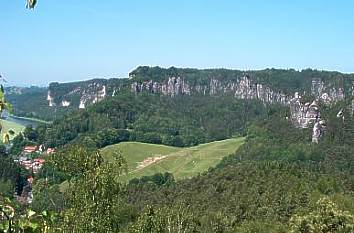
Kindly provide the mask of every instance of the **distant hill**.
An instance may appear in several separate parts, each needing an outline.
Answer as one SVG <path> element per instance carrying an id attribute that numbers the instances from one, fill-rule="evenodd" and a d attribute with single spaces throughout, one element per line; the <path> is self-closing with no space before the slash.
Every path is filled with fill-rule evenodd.
<path id="1" fill-rule="evenodd" d="M 174 97 L 183 95 L 222 96 L 233 96 L 238 99 L 257 99 L 267 103 L 280 103 L 285 104 L 293 97 L 295 92 L 305 95 L 322 98 L 325 92 L 332 101 L 337 101 L 342 99 L 346 96 L 352 96 L 354 91 L 354 75 L 335 72 L 313 70 L 309 69 L 300 71 L 279 69 L 268 69 L 256 71 L 246 71 L 223 69 L 201 69 L 179 68 L 172 67 L 167 69 L 158 67 L 153 67 L 141 66 L 134 70 L 129 75 L 130 79 L 95 79 L 81 82 L 65 83 L 53 83 L 49 85 L 48 92 L 48 104 L 54 106 L 84 108 L 91 104 L 98 102 L 107 97 L 111 97 L 128 92 L 137 93 L 149 93 Z"/>
<path id="2" fill-rule="evenodd" d="M 69 108 L 54 108 L 49 106 L 47 99 L 48 87 L 37 87 L 33 86 L 31 87 L 6 87 L 5 90 L 8 101 L 13 105 L 14 109 L 14 114 L 17 116 L 25 117 L 43 119 L 41 120 L 51 121 L 62 116 L 66 113 L 70 112 L 77 109 Z"/>
<path id="3" fill-rule="evenodd" d="M 168 172 L 173 174 L 176 179 L 189 178 L 206 171 L 211 167 L 216 166 L 224 157 L 234 153 L 238 148 L 244 142 L 244 138 L 233 138 L 231 139 L 203 144 L 198 146 L 186 148 L 180 148 L 161 145 L 132 142 L 127 142 L 114 145 L 102 149 L 103 154 L 108 161 L 111 160 L 115 152 L 120 151 L 127 161 L 128 167 L 128 173 L 127 180 L 134 178 L 145 176 L 150 176 L 156 173 L 163 173 Z"/>
<path id="4" fill-rule="evenodd" d="M 58 118 L 64 114 L 80 108 L 85 108 L 104 99 L 128 93 L 140 94 L 145 93 L 174 97 L 181 96 L 231 96 L 237 99 L 248 99 L 259 100 L 265 103 L 278 103 L 286 105 L 297 91 L 304 96 L 310 96 L 335 102 L 354 95 L 354 75 L 335 72 L 313 70 L 309 69 L 298 71 L 291 69 L 268 69 L 256 71 L 246 71 L 223 69 L 211 69 L 167 68 L 141 66 L 129 73 L 129 78 L 103 79 L 94 79 L 85 81 L 68 83 L 51 83 L 48 88 L 13 88 L 8 92 L 9 98 L 15 104 L 16 114 L 23 116 L 32 116 L 47 120 L 52 120 Z"/>

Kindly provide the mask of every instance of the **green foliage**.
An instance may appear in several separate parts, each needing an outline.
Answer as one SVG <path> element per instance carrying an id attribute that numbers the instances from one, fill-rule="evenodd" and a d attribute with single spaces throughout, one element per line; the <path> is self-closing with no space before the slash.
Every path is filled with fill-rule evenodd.
<path id="1" fill-rule="evenodd" d="M 38 133 L 38 131 L 34 130 L 32 126 L 30 125 L 31 126 L 27 126 L 24 131 L 23 134 L 26 139 L 30 141 L 37 141 L 39 136 Z"/>
<path id="2" fill-rule="evenodd" d="M 7 153 L 6 146 L 4 144 L 0 144 L 0 159 L 5 156 L 7 155 Z"/>
<path id="3" fill-rule="evenodd" d="M 66 202 L 66 201 L 63 194 L 60 189 L 60 186 L 56 184 L 53 185 L 45 179 L 38 179 L 33 186 L 33 191 L 32 189 L 34 199 L 31 205 L 30 204 L 31 209 L 39 213 L 45 211 L 60 213 L 62 211 L 67 207 Z"/>
<path id="4" fill-rule="evenodd" d="M 116 160 L 109 163 L 103 163 L 103 159 L 98 151 L 88 151 L 83 148 L 75 146 L 66 150 L 63 154 L 57 153 L 54 159 L 56 166 L 60 172 L 66 173 L 71 177 L 68 181 L 68 185 L 64 193 L 65 202 L 70 206 L 62 212 L 61 217 L 62 219 L 58 225 L 64 232 L 112 232 L 119 229 L 119 218 L 114 214 L 121 204 L 121 197 L 122 187 L 119 182 L 119 178 L 125 171 L 125 162 L 121 156 L 117 155 Z M 64 153 L 69 160 L 63 162 L 59 159 Z"/>
<path id="5" fill-rule="evenodd" d="M 325 197 L 320 199 L 317 203 L 315 210 L 305 215 L 296 215 L 290 219 L 290 223 L 291 231 L 289 232 L 296 233 L 347 233 L 354 232 L 354 215 L 346 211 L 343 211 L 334 203 L 328 198 Z"/>
<path id="6" fill-rule="evenodd" d="M 229 138 L 235 135 L 240 135 L 244 133 L 248 122 L 258 119 L 265 118 L 267 111 L 265 106 L 261 103 L 257 101 L 247 101 L 237 100 L 232 97 L 215 98 L 211 97 L 185 96 L 178 98 L 172 98 L 154 95 L 148 95 L 136 96 L 133 94 L 122 94 L 113 98 L 108 98 L 99 103 L 88 108 L 69 115 L 60 120 L 53 122 L 53 125 L 48 126 L 45 135 L 45 143 L 52 147 L 60 146 L 77 141 L 90 138 L 95 142 L 98 148 L 108 145 L 127 140 L 148 143 L 163 144 L 173 146 L 182 147 L 193 146 L 202 143 Z"/>
<path id="7" fill-rule="evenodd" d="M 175 181 L 173 174 L 167 172 L 163 174 L 161 173 L 157 173 L 151 176 L 144 176 L 140 178 L 135 178 L 129 181 L 129 184 L 132 185 L 138 185 L 147 183 L 151 182 L 156 185 L 160 186 L 165 185 L 170 185 L 174 183 Z"/>
<path id="8" fill-rule="evenodd" d="M 56 214 L 50 213 L 46 211 L 39 213 L 34 212 L 30 209 L 23 210 L 18 206 L 9 198 L 4 197 L 0 195 L 0 232 L 20 233 L 37 233 L 48 232 L 54 230 L 54 229 L 48 225 L 52 225 L 56 220 Z"/>
<path id="9" fill-rule="evenodd" d="M 23 148 L 26 144 L 27 143 L 24 138 L 22 133 L 21 133 L 15 137 L 12 142 L 13 144 L 10 151 L 10 154 L 15 155 L 19 155 L 21 152 Z"/>
<path id="10" fill-rule="evenodd" d="M 201 221 L 200 229 L 212 229 L 209 224 L 214 221 L 211 213 L 220 212 L 223 220 L 220 225 L 225 228 L 222 232 L 289 232 L 289 226 L 296 232 L 312 232 L 307 230 L 295 231 L 303 226 L 320 223 L 324 226 L 327 224 L 334 227 L 331 231 L 312 231 L 316 232 L 351 232 L 351 214 L 341 210 L 337 207 L 330 211 L 320 213 L 318 208 L 312 208 L 312 203 L 317 201 L 324 195 L 334 197 L 348 209 L 352 209 L 354 204 L 353 197 L 353 172 L 354 162 L 352 141 L 343 141 L 339 144 L 326 139 L 332 135 L 326 133 L 322 143 L 315 145 L 310 144 L 310 138 L 306 135 L 311 135 L 310 130 L 295 129 L 280 114 L 272 114 L 268 119 L 252 124 L 248 131 L 248 136 L 245 144 L 241 146 L 237 153 L 226 158 L 220 163 L 218 167 L 198 177 L 181 181 L 169 187 L 155 185 L 151 182 L 137 184 L 131 183 L 128 188 L 128 201 L 142 209 L 145 205 L 163 207 L 170 206 L 182 201 L 189 203 L 192 207 L 194 216 Z M 341 133 L 341 128 L 331 128 L 334 135 Z M 338 231 L 338 225 L 343 223 L 348 230 Z M 334 210 L 338 214 L 339 218 L 335 217 Z M 208 220 L 201 222 L 203 218 Z"/>
<path id="11" fill-rule="evenodd" d="M 136 233 L 165 233 L 172 232 L 170 233 L 187 232 L 197 232 L 198 226 L 198 220 L 194 217 L 192 212 L 188 206 L 183 205 L 179 205 L 172 208 L 165 208 L 154 210 L 154 208 L 150 206 L 147 209 L 139 218 L 136 223 L 127 232 Z"/>
<path id="12" fill-rule="evenodd" d="M 236 100 L 233 96 L 221 95 L 216 97 L 192 95 L 172 98 L 148 93 L 131 94 L 123 87 L 117 96 L 108 98 L 86 109 L 69 114 L 49 125 L 39 128 L 37 141 L 41 141 L 50 146 L 64 146 L 47 161 L 34 186 L 35 199 L 32 208 L 39 213 L 44 210 L 61 212 L 55 222 L 51 222 L 48 227 L 64 232 L 258 232 L 353 232 L 353 214 L 344 210 L 352 210 L 354 206 L 354 154 L 352 125 L 354 120 L 350 118 L 344 122 L 335 118 L 336 111 L 349 103 L 342 102 L 325 109 L 324 116 L 328 119 L 326 132 L 320 144 L 316 145 L 311 144 L 311 129 L 295 129 L 285 117 L 289 115 L 288 110 L 278 105 L 267 106 L 257 101 Z M 345 86 L 353 77 L 332 72 L 281 70 L 270 69 L 247 74 L 258 81 L 288 93 L 295 90 L 309 92 L 310 77 L 332 80 L 346 77 Z M 209 85 L 210 78 L 218 78 L 224 82 L 238 79 L 243 72 L 223 70 L 164 69 L 140 67 L 132 73 L 133 81 L 164 80 L 172 75 L 181 76 L 197 85 Z M 221 142 L 215 142 L 191 148 L 178 148 L 140 143 L 124 142 L 129 140 L 164 144 L 184 147 L 245 134 L 247 138 L 239 150 L 226 158 L 214 169 L 204 161 L 214 159 L 213 164 L 219 162 L 221 151 L 235 150 L 240 143 L 231 139 Z M 141 173 L 139 177 L 126 184 L 121 183 L 126 179 L 126 163 L 133 168 L 141 161 L 159 155 L 165 158 L 155 164 L 130 172 L 127 177 Z M 55 95 L 58 101 L 68 89 L 80 86 L 52 84 L 52 90 L 59 91 Z M 15 148 L 26 140 L 19 136 L 15 141 Z M 114 143 L 118 144 L 102 150 L 103 158 L 97 149 Z M 124 152 L 127 162 L 123 161 L 120 151 Z M 194 164 L 203 164 L 198 169 Z"/>
<path id="13" fill-rule="evenodd" d="M 241 226 L 237 226 L 234 232 L 241 233 L 251 233 L 249 232 L 256 233 L 265 233 L 263 232 L 272 233 L 288 233 L 288 228 L 285 226 L 279 223 L 273 222 L 268 222 L 253 220 L 255 221 L 246 221 L 241 224 Z"/>
<path id="14" fill-rule="evenodd" d="M 130 137 L 130 132 L 127 130 L 108 129 L 104 129 L 100 131 L 92 137 L 95 142 L 96 142 L 96 146 L 99 148 L 102 148 L 106 146 L 111 145 L 122 142 L 127 141 L 129 141 Z"/>
<path id="15" fill-rule="evenodd" d="M 89 151 L 83 147 L 77 146 L 72 146 L 58 152 L 53 155 L 50 161 L 55 166 L 57 170 L 66 174 L 70 177 L 73 178 L 82 176 L 85 173 L 99 166 L 103 161 L 103 159 L 97 151 Z"/>
<path id="16" fill-rule="evenodd" d="M 47 88 L 37 87 L 18 88 L 12 87 L 14 88 L 8 87 L 6 90 L 6 96 L 9 102 L 13 105 L 14 109 L 13 114 L 20 117 L 36 118 L 48 121 L 52 121 L 74 110 L 73 108 L 56 107 L 56 108 L 48 106 L 47 95 L 48 91 Z"/>
<path id="17" fill-rule="evenodd" d="M 22 188 L 26 185 L 27 181 L 26 180 L 28 175 L 29 175 L 28 171 L 23 169 L 10 158 L 6 156 L 4 158 L 4 156 L 0 158 L 0 179 L 2 183 L 3 181 L 2 186 L 3 192 L 0 191 L 0 194 L 7 194 L 11 193 L 12 195 L 15 191 L 19 196 L 22 192 Z M 10 188 L 14 188 L 15 189 L 10 189 Z"/>
<path id="18" fill-rule="evenodd" d="M 13 194 L 14 186 L 13 182 L 10 181 L 12 180 L 6 180 L 3 178 L 1 178 L 0 181 L 0 194 L 1 194 L 8 197 L 12 195 Z"/>

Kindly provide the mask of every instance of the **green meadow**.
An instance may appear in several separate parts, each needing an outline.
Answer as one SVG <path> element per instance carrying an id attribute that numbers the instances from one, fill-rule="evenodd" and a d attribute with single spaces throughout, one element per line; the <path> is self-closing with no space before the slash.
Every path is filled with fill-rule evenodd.
<path id="1" fill-rule="evenodd" d="M 10 130 L 14 131 L 15 134 L 14 135 L 10 135 L 10 139 L 12 139 L 26 128 L 22 125 L 14 122 L 2 119 L 1 118 L 0 122 L 2 126 L 2 130 L 1 139 L 2 141 L 3 139 L 4 134 L 10 131 Z"/>
<path id="2" fill-rule="evenodd" d="M 102 151 L 105 158 L 108 161 L 112 160 L 119 150 L 127 161 L 128 169 L 126 180 L 138 177 L 148 176 L 161 172 L 159 173 L 169 172 L 173 174 L 176 179 L 190 178 L 208 170 L 210 167 L 214 167 L 216 165 L 226 156 L 235 152 L 238 148 L 244 142 L 244 138 L 234 138 L 230 139 L 203 144 L 194 147 L 184 148 L 173 147 L 161 145 L 150 144 L 135 142 L 126 142 L 106 147 Z"/>

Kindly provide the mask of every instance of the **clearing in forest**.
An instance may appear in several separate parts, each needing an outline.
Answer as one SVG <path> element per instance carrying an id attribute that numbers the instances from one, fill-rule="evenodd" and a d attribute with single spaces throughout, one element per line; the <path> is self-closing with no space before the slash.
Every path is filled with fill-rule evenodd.
<path id="1" fill-rule="evenodd" d="M 121 151 L 127 162 L 129 171 L 127 177 L 128 180 L 136 177 L 148 176 L 160 172 L 160 173 L 169 172 L 173 174 L 176 179 L 180 179 L 192 177 L 206 171 L 211 167 L 213 167 L 219 163 L 223 157 L 233 153 L 237 150 L 239 146 L 243 144 L 245 138 L 235 138 L 203 144 L 194 147 L 184 148 L 173 147 L 162 145 L 151 144 L 135 142 L 126 142 L 106 147 L 102 151 L 108 162 L 117 151 Z"/>

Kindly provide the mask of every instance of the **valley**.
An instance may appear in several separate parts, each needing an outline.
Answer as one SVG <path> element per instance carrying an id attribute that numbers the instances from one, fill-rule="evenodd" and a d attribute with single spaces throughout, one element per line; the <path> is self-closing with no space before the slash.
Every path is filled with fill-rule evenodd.
<path id="1" fill-rule="evenodd" d="M 349 223 L 353 217 L 354 137 L 354 75 L 312 70 L 279 70 L 271 69 L 244 72 L 220 69 L 205 70 L 149 67 L 137 67 L 128 79 L 99 79 L 70 83 L 54 83 L 45 88 L 28 88 L 7 93 L 19 115 L 43 119 L 34 121 L 21 117 L 10 118 L 2 124 L 5 132 L 12 128 L 16 129 L 3 162 L 3 176 L 7 181 L 0 188 L 11 196 L 11 189 L 16 191 L 15 199 L 36 213 L 47 211 L 55 216 L 67 217 L 73 213 L 81 218 L 82 225 L 95 218 L 91 212 L 99 213 L 101 219 L 110 211 L 110 219 L 105 227 L 101 225 L 84 229 L 108 229 L 110 223 L 119 223 L 119 232 L 137 233 L 131 229 L 148 226 L 148 221 L 159 222 L 150 232 L 159 232 L 157 228 L 182 227 L 186 232 L 259 233 L 279 233 L 296 232 L 304 224 L 310 225 L 319 220 L 311 219 L 321 213 L 324 219 L 334 215 Z M 76 223 L 77 219 L 60 219 L 51 225 L 65 228 L 65 233 Z M 335 212 L 320 212 L 331 205 Z M 178 218 L 190 224 L 185 226 L 179 225 Z M 34 127 L 23 127 L 33 122 Z M 28 109 L 30 102 L 37 103 Z M 310 223 L 302 222 L 310 218 Z"/>
<path id="2" fill-rule="evenodd" d="M 0 6 L 2 11 L 0 47 L 0 196 L 0 233 L 354 233 L 354 30 L 354 1 L 112 1 L 82 1 L 2 0 Z"/>

